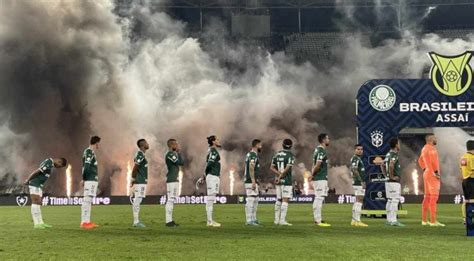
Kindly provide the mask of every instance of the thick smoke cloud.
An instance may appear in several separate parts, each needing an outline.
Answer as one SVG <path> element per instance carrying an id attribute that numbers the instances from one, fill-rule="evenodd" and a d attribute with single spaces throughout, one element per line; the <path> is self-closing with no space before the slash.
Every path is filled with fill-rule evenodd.
<path id="1" fill-rule="evenodd" d="M 228 42 L 216 32 L 224 32 L 218 22 L 206 33 L 214 42 L 205 44 L 196 39 L 186 37 L 186 24 L 172 19 L 164 12 L 151 12 L 147 5 L 137 4 L 117 15 L 115 3 L 106 1 L 61 1 L 54 4 L 44 1 L 4 2 L 0 12 L 0 157 L 3 163 L 0 167 L 0 181 L 4 184 L 19 183 L 47 156 L 66 156 L 72 164 L 75 182 L 74 190 L 79 190 L 81 155 L 90 135 L 96 134 L 104 138 L 98 154 L 102 193 L 125 194 L 127 166 L 136 150 L 135 141 L 143 137 L 149 140 L 150 184 L 148 194 L 161 194 L 165 192 L 164 180 L 165 170 L 163 156 L 166 151 L 166 140 L 171 137 L 178 139 L 186 159 L 183 194 L 194 193 L 194 182 L 203 172 L 207 147 L 205 137 L 211 134 L 220 135 L 224 146 L 221 152 L 223 159 L 222 184 L 228 184 L 230 168 L 236 168 L 238 175 L 234 191 L 242 193 L 243 158 L 253 138 L 263 139 L 262 170 L 266 182 L 272 181 L 268 169 L 271 155 L 281 147 L 281 140 L 288 137 L 293 138 L 298 162 L 311 167 L 311 154 L 316 144 L 316 135 L 321 132 L 328 132 L 332 140 L 329 153 L 333 167 L 330 182 L 340 192 L 347 193 L 350 187 L 346 165 L 355 142 L 354 98 L 359 86 L 369 78 L 419 78 L 430 64 L 425 52 L 457 53 L 472 48 L 472 39 L 443 39 L 435 35 L 418 36 L 404 30 L 402 39 L 387 41 L 376 47 L 368 46 L 365 33 L 345 35 L 331 50 L 331 57 L 335 62 L 330 67 L 316 66 L 308 62 L 297 65 L 292 56 L 281 53 L 270 54 L 258 47 Z M 54 193 L 65 193 L 63 171 L 59 171 L 46 190 Z M 296 179 L 301 183 L 304 168 L 296 168 Z M 224 186 L 222 193 L 229 193 L 229 186 Z"/>

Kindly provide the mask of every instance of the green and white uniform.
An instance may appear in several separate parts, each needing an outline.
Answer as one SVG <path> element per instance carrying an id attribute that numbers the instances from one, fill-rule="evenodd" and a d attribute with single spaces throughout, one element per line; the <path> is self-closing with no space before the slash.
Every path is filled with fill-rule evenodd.
<path id="1" fill-rule="evenodd" d="M 207 191 L 207 195 L 209 196 L 213 195 L 214 196 L 218 194 L 219 193 L 220 179 L 220 172 L 221 168 L 220 159 L 221 159 L 219 153 L 215 147 L 212 147 L 208 149 L 208 153 L 206 159 L 206 166 L 205 171 L 206 177 Z"/>
<path id="2" fill-rule="evenodd" d="M 90 148 L 85 148 L 82 159 L 83 166 L 82 170 L 82 174 L 84 183 L 84 196 L 95 197 L 97 193 L 98 183 L 98 163 L 94 151 Z"/>
<path id="3" fill-rule="evenodd" d="M 319 171 L 313 174 L 313 185 L 315 197 L 326 197 L 328 194 L 328 183 L 327 179 L 328 171 L 329 160 L 328 159 L 326 149 L 320 145 L 315 148 L 313 155 L 313 167 L 319 162 L 321 163 Z"/>
<path id="4" fill-rule="evenodd" d="M 39 173 L 33 178 L 28 182 L 30 194 L 38 195 L 42 198 L 42 195 L 44 184 L 47 181 L 51 174 L 52 168 L 54 167 L 54 163 L 52 158 L 48 158 L 41 163 L 39 169 L 38 168 Z"/>
<path id="5" fill-rule="evenodd" d="M 290 167 L 284 178 L 281 179 L 279 184 L 275 184 L 276 188 L 277 199 L 286 198 L 293 198 L 292 183 L 292 168 L 295 161 L 294 154 L 289 150 L 284 149 L 275 154 L 272 159 L 272 165 L 276 168 L 281 172 L 285 170 L 287 166 L 291 166 Z"/>
<path id="6" fill-rule="evenodd" d="M 165 210 L 165 219 L 166 223 L 173 221 L 173 212 L 174 204 L 176 199 L 179 195 L 179 178 L 180 166 L 184 166 L 184 161 L 179 153 L 175 151 L 168 151 L 165 155 L 166 166 L 168 170 L 166 183 L 167 187 L 167 200 Z"/>
<path id="7" fill-rule="evenodd" d="M 134 192 L 136 197 L 146 198 L 146 188 L 148 176 L 148 162 L 143 151 L 139 150 L 135 153 L 134 162 L 138 167 L 138 169 L 134 184 Z"/>
<path id="8" fill-rule="evenodd" d="M 390 225 L 397 222 L 397 214 L 396 214 L 400 200 L 401 196 L 401 188 L 400 181 L 390 180 L 385 183 L 386 198 L 387 200 L 386 207 L 387 215 L 387 221 Z M 401 168 L 400 167 L 398 153 L 392 150 L 387 153 L 385 157 L 384 163 L 385 170 L 388 177 L 391 175 L 389 174 L 390 168 L 390 164 L 394 164 L 394 176 L 400 177 L 400 172 Z"/>
<path id="9" fill-rule="evenodd" d="M 253 151 L 251 151 L 247 153 L 245 161 L 245 184 L 244 184 L 246 191 L 246 195 L 249 196 L 258 196 L 259 193 L 258 188 L 258 184 L 255 190 L 252 189 L 252 182 L 250 174 L 250 166 L 253 165 L 254 167 L 254 177 L 256 182 L 259 176 L 260 163 L 259 162 L 258 153 Z"/>
<path id="10" fill-rule="evenodd" d="M 393 176 L 398 177 L 398 181 L 394 180 L 390 180 L 385 183 L 386 195 L 387 198 L 398 199 L 401 197 L 401 193 L 400 176 L 401 172 L 400 171 L 401 169 L 399 161 L 399 157 L 398 152 L 392 150 L 387 153 L 385 157 L 384 164 L 385 170 L 388 178 L 390 178 L 390 164 L 393 163 L 394 167 Z"/>
<path id="11" fill-rule="evenodd" d="M 364 164 L 362 160 L 359 156 L 355 155 L 351 158 L 351 174 L 353 179 L 353 183 L 354 195 L 357 196 L 364 196 L 365 194 L 365 189 L 363 189 L 362 183 L 365 182 L 365 169 Z M 356 174 L 357 171 L 359 175 Z"/>
<path id="12" fill-rule="evenodd" d="M 167 178 L 166 182 L 167 184 L 167 195 L 168 199 L 173 199 L 173 200 L 178 196 L 179 188 L 179 179 L 178 181 L 179 176 L 180 166 L 184 166 L 184 162 L 180 154 L 175 151 L 168 151 L 165 156 L 166 164 L 168 171 L 166 176 Z"/>

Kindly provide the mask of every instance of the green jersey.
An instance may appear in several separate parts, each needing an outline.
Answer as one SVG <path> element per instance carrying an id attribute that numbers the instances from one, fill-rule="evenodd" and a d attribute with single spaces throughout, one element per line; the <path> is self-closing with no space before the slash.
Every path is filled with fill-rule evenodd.
<path id="1" fill-rule="evenodd" d="M 180 154 L 174 151 L 168 151 L 165 156 L 167 169 L 168 169 L 167 178 L 166 182 L 168 183 L 173 182 L 178 182 L 179 172 L 179 167 L 184 165 L 184 162 Z"/>
<path id="2" fill-rule="evenodd" d="M 138 172 L 135 179 L 135 184 L 147 184 L 148 172 L 148 162 L 143 151 L 139 150 L 135 153 L 134 162 L 138 167 Z"/>
<path id="3" fill-rule="evenodd" d="M 47 181 L 51 174 L 52 168 L 54 167 L 54 163 L 52 159 L 50 158 L 45 160 L 40 164 L 39 170 L 38 168 L 39 173 L 33 178 L 29 181 L 28 185 L 36 187 L 43 188 L 45 182 Z"/>
<path id="4" fill-rule="evenodd" d="M 351 172 L 353 180 L 353 185 L 358 186 L 362 185 L 362 182 L 365 182 L 365 169 L 364 164 L 362 160 L 359 156 L 355 155 L 351 158 Z M 356 175 L 355 173 L 356 172 L 360 175 Z"/>
<path id="5" fill-rule="evenodd" d="M 273 156 L 272 160 L 272 164 L 276 169 L 277 167 L 278 171 L 283 172 L 287 166 L 290 166 L 289 170 L 284 177 L 280 182 L 281 183 L 276 185 L 286 185 L 291 186 L 292 184 L 292 167 L 295 161 L 295 158 L 292 152 L 288 150 L 281 150 Z"/>
<path id="6" fill-rule="evenodd" d="M 255 180 L 257 180 L 259 176 L 259 170 L 260 166 L 257 152 L 251 151 L 247 153 L 245 163 L 245 183 L 252 183 L 252 181 L 250 175 L 250 166 L 253 165 L 254 167 L 254 176 Z"/>
<path id="7" fill-rule="evenodd" d="M 321 163 L 319 171 L 317 173 L 313 173 L 313 180 L 327 180 L 328 170 L 328 165 L 329 163 L 326 150 L 323 146 L 317 146 L 313 154 L 313 166 L 317 164 L 319 162 Z"/>
<path id="8" fill-rule="evenodd" d="M 98 172 L 97 167 L 98 163 L 96 157 L 96 156 L 93 150 L 87 147 L 84 151 L 82 159 L 83 164 L 82 173 L 84 182 L 85 181 L 98 181 Z"/>
<path id="9" fill-rule="evenodd" d="M 386 155 L 384 161 L 386 173 L 388 178 L 390 178 L 390 172 L 389 174 L 390 167 L 389 169 L 390 163 L 391 162 L 393 162 L 394 166 L 394 171 L 393 175 L 396 177 L 400 177 L 400 166 L 399 161 L 398 152 L 390 150 Z M 393 181 L 395 180 L 391 180 L 389 181 Z M 396 181 L 399 182 L 400 180 Z"/>
<path id="10" fill-rule="evenodd" d="M 206 159 L 206 164 L 205 173 L 206 175 L 210 174 L 219 177 L 220 175 L 221 166 L 220 161 L 220 156 L 216 148 L 215 147 L 211 147 L 210 149 L 209 147 L 208 153 Z"/>

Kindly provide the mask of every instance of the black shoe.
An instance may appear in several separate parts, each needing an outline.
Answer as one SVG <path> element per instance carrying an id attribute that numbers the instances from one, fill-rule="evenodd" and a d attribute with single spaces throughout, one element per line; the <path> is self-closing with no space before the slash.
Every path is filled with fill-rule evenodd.
<path id="1" fill-rule="evenodd" d="M 176 227 L 180 226 L 173 221 L 166 223 L 166 226 L 169 227 Z"/>

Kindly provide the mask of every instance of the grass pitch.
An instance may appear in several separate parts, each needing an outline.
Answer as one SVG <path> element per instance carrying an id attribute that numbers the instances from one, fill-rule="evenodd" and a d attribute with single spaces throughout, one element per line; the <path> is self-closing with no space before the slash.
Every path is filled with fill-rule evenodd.
<path id="1" fill-rule="evenodd" d="M 465 237 L 465 230 L 460 217 L 460 205 L 440 204 L 438 210 L 439 220 L 448 226 L 443 228 L 421 227 L 420 222 L 420 205 L 403 205 L 408 211 L 408 216 L 399 219 L 408 226 L 402 228 L 384 226 L 385 219 L 362 219 L 370 226 L 366 228 L 354 228 L 350 226 L 351 214 L 351 205 L 328 204 L 323 206 L 323 218 L 334 226 L 327 228 L 319 228 L 312 224 L 312 215 L 311 204 L 290 204 L 287 220 L 292 223 L 293 227 L 278 227 L 273 224 L 273 205 L 260 204 L 258 215 L 263 227 L 248 227 L 244 225 L 244 205 L 215 205 L 214 210 L 215 220 L 222 223 L 222 228 L 206 228 L 205 223 L 205 205 L 176 205 L 174 219 L 181 226 L 177 228 L 168 228 L 164 226 L 164 206 L 144 205 L 141 209 L 141 218 L 148 227 L 144 229 L 135 229 L 131 227 L 131 206 L 122 205 L 106 206 L 92 206 L 92 219 L 102 227 L 91 231 L 84 231 L 79 228 L 80 216 L 80 207 L 42 207 L 44 221 L 54 227 L 48 230 L 33 230 L 29 207 L 0 207 L 0 260 L 63 260 L 68 259 L 93 260 L 114 260 L 118 259 L 141 260 L 395 260 L 474 260 L 474 238 Z"/>

